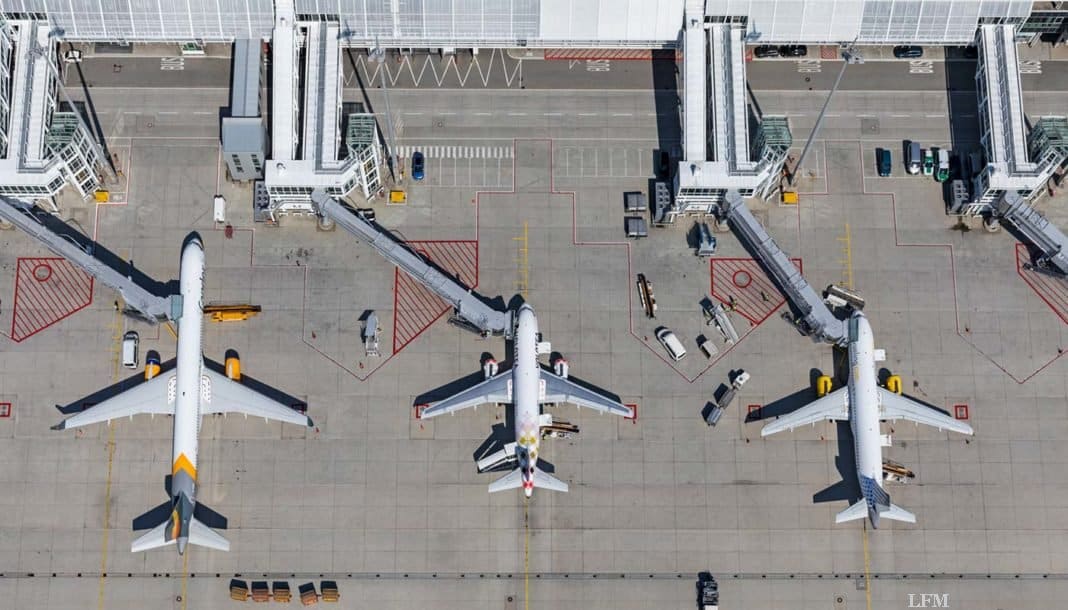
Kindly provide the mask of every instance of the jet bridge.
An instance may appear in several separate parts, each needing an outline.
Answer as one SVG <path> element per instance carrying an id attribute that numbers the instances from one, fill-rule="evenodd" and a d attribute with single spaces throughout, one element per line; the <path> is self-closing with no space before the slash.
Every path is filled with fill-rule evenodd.
<path id="1" fill-rule="evenodd" d="M 728 220 L 730 226 L 744 246 L 756 257 L 798 316 L 797 324 L 815 340 L 841 345 L 845 345 L 847 335 L 844 322 L 835 317 L 820 297 L 811 287 L 797 268 L 750 211 L 737 191 L 727 191 L 724 203 L 720 205 L 720 215 Z"/>
<path id="2" fill-rule="evenodd" d="M 454 307 L 455 314 L 465 322 L 460 326 L 469 327 L 484 335 L 502 334 L 509 338 L 512 332 L 511 313 L 494 310 L 469 289 L 427 261 L 373 222 L 369 221 L 320 190 L 312 192 L 311 198 L 319 214 L 330 219 L 356 237 L 365 241 L 387 260 L 418 281 Z"/>
<path id="3" fill-rule="evenodd" d="M 119 272 L 111 265 L 97 257 L 94 253 L 96 246 L 94 242 L 61 221 L 27 203 L 0 196 L 0 217 L 14 225 L 53 252 L 80 267 L 97 280 L 120 293 L 128 308 L 139 312 L 145 321 L 153 324 L 176 318 L 172 313 L 170 297 L 160 297 L 139 285 L 130 277 Z"/>
<path id="4" fill-rule="evenodd" d="M 1017 193 L 1008 193 L 999 198 L 995 212 L 997 217 L 1010 223 L 1020 235 L 1028 243 L 1040 252 L 1031 269 L 1059 277 L 1068 277 L 1068 256 L 1065 251 L 1065 247 L 1068 243 L 1068 237 L 1040 213 L 1028 204 L 1026 199 Z"/>

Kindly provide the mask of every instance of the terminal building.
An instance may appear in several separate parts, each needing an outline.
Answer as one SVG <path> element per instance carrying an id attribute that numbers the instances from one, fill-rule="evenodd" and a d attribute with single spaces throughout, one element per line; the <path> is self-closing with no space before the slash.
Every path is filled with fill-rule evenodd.
<path id="1" fill-rule="evenodd" d="M 96 188 L 95 167 L 101 162 L 81 121 L 56 106 L 56 42 L 169 43 L 197 48 L 211 42 L 234 43 L 235 72 L 231 114 L 223 124 L 221 138 L 230 176 L 237 180 L 263 180 L 257 188 L 259 217 L 314 213 L 310 193 L 319 187 L 331 196 L 374 197 L 384 187 L 378 170 L 382 159 L 374 116 L 345 111 L 341 93 L 343 47 L 419 49 L 450 53 L 458 49 L 503 48 L 618 48 L 675 49 L 680 53 L 681 151 L 675 173 L 673 214 L 709 214 L 729 191 L 764 198 L 777 187 L 793 139 L 785 117 L 766 116 L 751 122 L 746 87 L 746 47 L 759 44 L 878 45 L 977 45 L 980 57 L 976 80 L 986 167 L 973 182 L 971 213 L 992 209 L 997 199 L 1010 192 L 1029 199 L 1042 192 L 1041 184 L 1064 159 L 1064 119 L 1045 117 L 1032 134 L 1024 120 L 1016 41 L 1052 36 L 1055 42 L 1068 35 L 1068 11 L 1061 3 L 1014 0 L 429 0 L 414 3 L 380 0 L 205 0 L 115 3 L 111 0 L 0 0 L 0 11 L 8 23 L 0 40 L 0 192 L 30 198 L 50 197 L 69 183 L 84 197 Z M 269 59 L 271 108 L 260 105 L 261 66 Z"/>

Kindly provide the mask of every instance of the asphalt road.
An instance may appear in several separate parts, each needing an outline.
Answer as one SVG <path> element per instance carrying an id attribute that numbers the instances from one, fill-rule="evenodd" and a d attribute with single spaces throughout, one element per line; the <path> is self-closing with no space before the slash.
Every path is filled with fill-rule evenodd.
<path id="1" fill-rule="evenodd" d="M 393 88 L 554 89 L 629 89 L 640 90 L 676 88 L 675 63 L 670 61 L 572 61 L 515 60 L 498 51 L 484 51 L 479 55 L 462 54 L 444 59 L 436 55 L 416 54 L 409 56 L 389 55 L 384 63 L 369 62 L 363 54 L 344 52 L 343 70 L 346 88 L 379 88 L 384 80 Z M 97 57 L 85 59 L 79 67 L 90 87 L 168 88 L 225 88 L 229 87 L 230 59 L 224 58 Z M 938 91 L 974 90 L 975 63 L 968 61 L 943 62 L 873 61 L 848 68 L 840 86 L 842 90 L 868 91 L 889 90 Z M 753 90 L 829 90 L 841 65 L 840 61 L 757 60 L 748 65 L 748 83 Z M 1068 91 L 1068 62 L 1048 61 L 1040 65 L 1041 74 L 1022 74 L 1023 89 L 1029 91 Z M 81 86 L 76 65 L 68 68 L 67 86 Z"/>

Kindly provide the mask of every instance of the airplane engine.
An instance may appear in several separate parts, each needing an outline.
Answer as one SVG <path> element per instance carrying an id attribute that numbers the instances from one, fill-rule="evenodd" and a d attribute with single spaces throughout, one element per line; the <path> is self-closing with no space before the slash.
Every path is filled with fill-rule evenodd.
<path id="1" fill-rule="evenodd" d="M 240 361 L 238 356 L 230 356 L 225 359 L 225 373 L 228 378 L 235 381 L 240 381 L 241 376 Z"/>
<path id="2" fill-rule="evenodd" d="M 499 370 L 499 366 L 496 360 L 492 358 L 488 358 L 483 363 L 482 367 L 485 379 L 489 379 L 497 375 Z"/>
<path id="3" fill-rule="evenodd" d="M 902 382 L 900 377 L 896 375 L 892 375 L 887 378 L 886 383 L 886 389 L 896 394 L 902 394 Z"/>
<path id="4" fill-rule="evenodd" d="M 150 355 L 146 357 L 146 361 L 144 374 L 144 378 L 146 381 L 151 379 L 158 375 L 161 369 L 158 356 Z"/>
<path id="5" fill-rule="evenodd" d="M 822 397 L 830 393 L 832 386 L 832 381 L 830 377 L 825 375 L 820 375 L 816 381 L 816 391 L 817 397 Z"/>
<path id="6" fill-rule="evenodd" d="M 556 359 L 553 363 L 554 372 L 559 376 L 566 379 L 569 373 L 569 368 L 568 361 L 562 357 Z"/>

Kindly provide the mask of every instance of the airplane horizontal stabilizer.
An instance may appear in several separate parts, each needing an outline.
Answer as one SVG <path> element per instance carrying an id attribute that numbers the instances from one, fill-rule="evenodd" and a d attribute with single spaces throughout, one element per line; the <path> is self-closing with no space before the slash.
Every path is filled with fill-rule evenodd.
<path id="1" fill-rule="evenodd" d="M 841 512 L 837 513 L 835 521 L 838 524 L 867 517 L 868 513 L 866 500 L 862 498 Z"/>
<path id="2" fill-rule="evenodd" d="M 493 493 L 506 490 L 522 487 L 523 481 L 521 469 L 516 468 L 506 475 L 495 481 L 488 486 L 489 493 Z"/>
<path id="3" fill-rule="evenodd" d="M 887 509 L 882 510 L 879 514 L 881 518 L 910 523 L 916 523 L 916 518 L 914 514 L 896 505 L 891 503 Z"/>
<path id="4" fill-rule="evenodd" d="M 535 468 L 534 483 L 535 488 L 541 488 L 561 492 L 567 492 L 569 488 L 568 484 L 543 471 L 539 468 Z"/>
<path id="5" fill-rule="evenodd" d="M 171 545 L 176 543 L 175 539 L 167 540 L 165 534 L 170 521 L 165 521 L 148 532 L 133 541 L 131 545 L 131 552 L 139 552 Z"/>
<path id="6" fill-rule="evenodd" d="M 195 545 L 222 551 L 229 551 L 230 547 L 229 541 L 212 529 L 195 518 L 190 521 L 189 539 L 189 543 Z"/>

